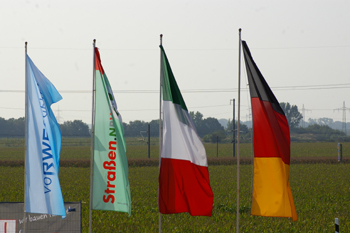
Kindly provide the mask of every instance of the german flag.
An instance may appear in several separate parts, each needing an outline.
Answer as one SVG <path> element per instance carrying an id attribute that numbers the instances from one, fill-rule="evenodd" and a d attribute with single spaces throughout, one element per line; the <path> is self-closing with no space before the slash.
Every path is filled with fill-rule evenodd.
<path id="1" fill-rule="evenodd" d="M 249 49 L 245 41 L 242 41 L 243 50 L 250 91 L 253 117 L 253 135 L 254 157 L 254 175 L 253 196 L 251 214 L 259 216 L 282 217 L 290 217 L 296 222 L 297 216 L 289 182 L 290 154 L 290 133 L 288 123 L 284 113 L 277 100 L 254 61 L 252 57 Z"/>

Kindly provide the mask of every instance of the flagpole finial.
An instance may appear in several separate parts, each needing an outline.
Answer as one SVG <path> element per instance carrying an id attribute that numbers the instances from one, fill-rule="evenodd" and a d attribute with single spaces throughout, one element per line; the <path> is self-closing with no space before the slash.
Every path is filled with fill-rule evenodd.
<path id="1" fill-rule="evenodd" d="M 163 34 L 160 34 L 160 38 L 164 37 L 163 36 Z"/>
<path id="2" fill-rule="evenodd" d="M 241 30 L 243 29 L 239 28 L 239 32 L 243 31 Z"/>

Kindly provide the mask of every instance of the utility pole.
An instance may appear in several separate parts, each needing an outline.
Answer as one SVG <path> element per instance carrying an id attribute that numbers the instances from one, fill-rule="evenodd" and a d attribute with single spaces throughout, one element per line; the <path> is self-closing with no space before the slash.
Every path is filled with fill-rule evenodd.
<path id="1" fill-rule="evenodd" d="M 343 111 L 342 122 L 342 131 L 346 132 L 344 133 L 347 134 L 346 129 L 346 110 L 349 110 L 350 112 L 350 108 L 346 108 L 345 105 L 345 101 L 343 101 L 343 107 L 341 108 L 334 109 L 334 111 L 336 110 L 340 111 L 341 110 Z"/>
<path id="2" fill-rule="evenodd" d="M 150 158 L 150 122 L 148 125 L 148 158 Z"/>
<path id="3" fill-rule="evenodd" d="M 235 99 L 234 99 L 230 100 L 230 104 L 231 104 L 231 100 L 233 102 L 233 118 L 232 123 L 233 125 L 232 130 L 233 138 L 232 142 L 233 146 L 233 157 L 235 157 Z"/>
<path id="4" fill-rule="evenodd" d="M 148 131 L 140 131 L 140 134 L 142 138 L 138 140 L 145 141 L 148 145 L 148 158 L 150 158 L 150 122 L 148 125 Z M 148 137 L 148 139 L 146 142 L 142 134 L 143 133 L 147 133 Z"/>
<path id="5" fill-rule="evenodd" d="M 310 109 L 305 109 L 304 107 L 304 103 L 303 106 L 301 110 L 302 110 L 303 121 L 302 122 L 302 127 L 305 128 L 305 123 L 306 117 L 305 116 L 305 112 L 309 111 L 312 112 Z"/>
<path id="6" fill-rule="evenodd" d="M 58 104 L 57 114 L 56 118 L 58 123 L 62 123 L 61 119 L 63 118 L 61 117 L 60 112 L 59 106 Z"/>

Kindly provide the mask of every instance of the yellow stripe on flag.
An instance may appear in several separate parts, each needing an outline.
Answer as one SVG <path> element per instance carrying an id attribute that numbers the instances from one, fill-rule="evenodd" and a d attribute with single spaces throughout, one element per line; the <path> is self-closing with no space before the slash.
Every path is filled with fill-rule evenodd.
<path id="1" fill-rule="evenodd" d="M 289 183 L 289 166 L 283 162 L 281 158 L 271 157 L 256 157 L 254 160 L 254 174 L 253 199 L 251 213 L 252 215 L 276 217 L 292 217 L 294 222 L 297 220 L 297 216 Z"/>

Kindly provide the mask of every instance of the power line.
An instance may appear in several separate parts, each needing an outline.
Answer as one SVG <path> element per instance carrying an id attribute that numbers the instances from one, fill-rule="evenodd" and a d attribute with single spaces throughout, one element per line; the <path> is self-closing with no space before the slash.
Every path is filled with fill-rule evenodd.
<path id="1" fill-rule="evenodd" d="M 20 110 L 24 110 L 24 108 L 18 108 L 4 107 L 0 107 L 2 109 L 13 109 Z"/>
<path id="2" fill-rule="evenodd" d="M 204 108 L 217 107 L 230 106 L 228 105 L 214 105 L 212 106 L 204 106 L 192 107 L 189 108 Z"/>
<path id="3" fill-rule="evenodd" d="M 185 93 L 194 93 L 205 92 L 203 93 L 212 92 L 234 92 L 237 90 L 235 89 L 195 89 L 193 90 L 184 90 L 180 92 Z M 159 90 L 113 90 L 114 93 L 125 93 L 129 94 L 133 93 L 142 94 L 146 94 L 151 93 L 149 94 L 159 93 Z M 59 93 L 69 93 L 73 94 L 80 93 L 86 93 L 90 94 L 93 92 L 90 90 L 59 90 Z M 23 93 L 26 91 L 22 90 L 0 90 L 0 92 L 9 93 Z"/>
<path id="4" fill-rule="evenodd" d="M 350 46 L 348 45 L 331 46 L 325 45 L 322 45 L 318 46 L 305 46 L 283 47 L 255 47 L 251 49 L 262 50 L 281 50 L 302 49 L 319 49 L 340 48 L 350 48 Z M 239 49 L 237 48 L 179 48 L 169 48 L 166 50 L 181 51 L 235 51 Z M 107 50 L 114 51 L 157 51 L 160 49 L 154 48 L 103 48 L 102 51 L 109 51 Z M 71 48 L 73 47 L 68 48 L 38 47 L 31 47 L 31 50 L 88 50 L 92 50 L 89 48 Z M 23 47 L 0 47 L 2 49 L 23 49 Z"/>
<path id="5" fill-rule="evenodd" d="M 122 109 L 120 110 L 124 112 L 129 111 L 151 111 L 160 110 L 158 109 Z M 228 105 L 213 105 L 209 106 L 204 106 L 188 107 L 192 109 L 203 108 L 208 108 L 217 107 L 230 106 Z M 85 110 L 67 109 L 60 109 L 57 111 L 72 112 L 79 112 L 92 111 L 90 110 Z M 13 109 L 24 110 L 24 108 L 16 108 L 0 107 L 0 109 Z"/>
<path id="6" fill-rule="evenodd" d="M 309 46 L 293 47 L 273 47 L 259 48 L 255 48 L 253 49 L 260 50 L 283 50 L 300 49 L 321 49 L 338 48 L 350 48 L 350 46 L 346 45 L 341 45 L 339 46 Z"/>
<path id="7" fill-rule="evenodd" d="M 332 84 L 314 85 L 310 85 L 288 86 L 284 86 L 270 87 L 275 91 L 282 90 L 286 91 L 287 90 L 310 90 L 333 89 L 339 89 L 350 88 L 350 83 L 345 83 L 341 84 Z M 180 91 L 183 93 L 205 93 L 228 92 L 236 92 L 239 90 L 236 88 L 220 88 L 216 89 L 190 89 Z M 142 94 L 146 94 L 151 93 L 149 94 L 159 93 L 159 90 L 113 90 L 114 93 L 120 93 L 118 94 L 125 93 L 129 94 L 133 93 Z M 91 94 L 92 90 L 61 90 L 58 92 L 63 93 L 69 93 L 73 94 L 80 93 L 87 93 Z M 9 93 L 23 93 L 26 91 L 22 90 L 0 90 L 0 92 Z M 241 88 L 242 91 L 247 91 L 250 89 L 248 88 Z"/>

